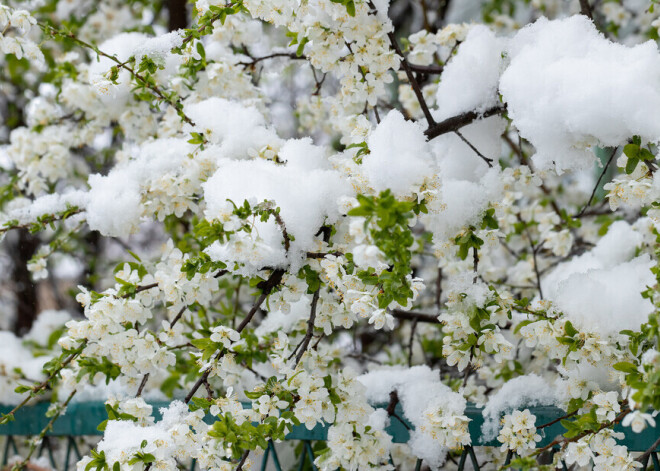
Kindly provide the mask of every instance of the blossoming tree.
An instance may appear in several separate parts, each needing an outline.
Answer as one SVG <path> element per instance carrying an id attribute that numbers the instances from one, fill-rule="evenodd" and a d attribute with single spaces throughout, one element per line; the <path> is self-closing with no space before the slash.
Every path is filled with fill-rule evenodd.
<path id="1" fill-rule="evenodd" d="M 1 296 L 7 320 L 14 307 L 23 338 L 2 332 L 0 400 L 17 406 L 0 420 L 6 424 L 28 402 L 49 397 L 55 417 L 73 400 L 105 399 L 109 417 L 99 446 L 78 464 L 80 470 L 176 469 L 177 463 L 193 459 L 205 470 L 235 470 L 254 465 L 270 440 L 281 441 L 293 426 L 328 423 L 328 439 L 314 462 L 321 469 L 411 469 L 418 457 L 435 470 L 470 442 L 466 402 L 484 406 L 484 435 L 499 439 L 502 449 L 487 458 L 496 468 L 512 450 L 516 467 L 553 470 L 559 462 L 601 470 L 637 470 L 652 451 L 633 457 L 611 428 L 621 422 L 632 434 L 655 425 L 654 410 L 660 410 L 659 277 L 660 180 L 656 160 L 660 135 L 660 14 L 652 1 L 484 0 L 220 0 L 176 1 L 12 0 L 0 6 L 2 145 L 0 149 L 3 270 L 16 283 Z M 551 404 L 564 409 L 567 433 L 542 449 L 536 446 L 543 428 L 528 407 Z M 407 445 L 394 445 L 385 429 L 397 401 L 413 428 Z M 156 422 L 149 399 L 173 400 Z M 551 465 L 537 461 L 552 446 L 560 447 Z M 48 292 L 55 310 L 39 310 Z"/>

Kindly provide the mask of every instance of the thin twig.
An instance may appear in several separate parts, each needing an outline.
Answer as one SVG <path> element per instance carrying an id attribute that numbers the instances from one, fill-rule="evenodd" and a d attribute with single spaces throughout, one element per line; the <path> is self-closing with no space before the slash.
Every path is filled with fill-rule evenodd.
<path id="1" fill-rule="evenodd" d="M 457 130 L 454 131 L 454 133 L 466 144 L 483 160 L 486 162 L 489 167 L 493 167 L 492 161 L 493 163 L 493 159 L 489 158 L 484 155 L 471 143 Z"/>
<path id="2" fill-rule="evenodd" d="M 550 426 L 556 423 L 571 417 L 577 414 L 579 410 L 580 409 L 576 409 L 576 410 L 572 412 L 561 417 L 555 419 L 549 422 L 536 427 L 538 429 L 537 430 L 545 428 Z"/>
<path id="3" fill-rule="evenodd" d="M 240 334 L 249 323 L 272 290 L 279 285 L 284 274 L 284 270 L 278 269 L 273 271 L 268 279 L 258 284 L 257 287 L 262 289 L 262 293 L 256 301 L 246 316 L 236 330 Z M 189 403 L 194 395 L 201 386 L 208 378 L 212 369 L 209 367 L 197 381 L 186 396 L 184 400 L 185 403 Z M 222 350 L 213 360 L 217 361 L 223 357 L 226 350 Z"/>
<path id="4" fill-rule="evenodd" d="M 150 373 L 146 373 L 143 377 L 143 378 L 140 384 L 135 397 L 140 397 L 147 383 Z"/>
<path id="5" fill-rule="evenodd" d="M 660 447 L 660 436 L 644 453 L 637 458 L 637 461 L 641 463 L 646 459 L 659 447 Z"/>
<path id="6" fill-rule="evenodd" d="M 187 306 L 183 306 L 177 314 L 172 320 L 170 323 L 170 329 L 172 329 L 177 323 L 181 318 L 187 308 Z"/>
<path id="7" fill-rule="evenodd" d="M 313 335 L 318 302 L 320 295 L 320 287 L 314 293 L 312 298 L 310 310 L 310 314 L 309 318 L 307 322 L 308 325 L 306 334 L 303 340 L 299 346 L 300 347 L 296 355 L 296 365 L 299 363 L 308 347 Z"/>
<path id="8" fill-rule="evenodd" d="M 585 212 L 592 202 L 599 187 L 600 183 L 613 159 L 619 147 L 615 147 L 612 152 L 599 177 L 594 187 L 589 199 L 585 205 L 580 212 L 572 217 L 577 218 L 582 217 Z"/>
<path id="9" fill-rule="evenodd" d="M 298 55 L 294 52 L 277 52 L 262 57 L 252 58 L 252 62 L 239 62 L 236 64 L 246 67 L 251 67 L 255 66 L 259 62 L 275 58 L 281 58 L 283 57 L 295 60 L 307 60 L 307 57 L 304 55 Z"/>

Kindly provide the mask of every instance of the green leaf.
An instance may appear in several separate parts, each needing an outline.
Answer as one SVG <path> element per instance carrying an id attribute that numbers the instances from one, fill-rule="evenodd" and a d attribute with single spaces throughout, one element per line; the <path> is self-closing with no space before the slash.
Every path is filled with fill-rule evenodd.
<path id="1" fill-rule="evenodd" d="M 629 156 L 625 169 L 626 173 L 629 174 L 633 173 L 637 166 L 640 160 L 636 157 L 630 158 Z"/>
<path id="2" fill-rule="evenodd" d="M 613 368 L 619 371 L 621 371 L 627 373 L 638 373 L 637 368 L 634 364 L 627 362 L 618 362 L 613 365 Z"/>
<path id="3" fill-rule="evenodd" d="M 349 0 L 345 5 L 347 10 L 347 12 L 351 17 L 355 17 L 356 12 L 355 8 L 355 4 L 353 0 Z"/>
<path id="4" fill-rule="evenodd" d="M 570 321 L 566 321 L 564 328 L 567 335 L 567 336 L 572 337 L 579 333 L 574 327 Z"/>

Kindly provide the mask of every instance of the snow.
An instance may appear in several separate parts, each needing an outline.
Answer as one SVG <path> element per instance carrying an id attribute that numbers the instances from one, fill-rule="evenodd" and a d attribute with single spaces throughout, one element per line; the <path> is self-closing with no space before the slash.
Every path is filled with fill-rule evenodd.
<path id="1" fill-rule="evenodd" d="M 31 329 L 23 338 L 17 337 L 10 331 L 0 331 L 0 369 L 3 373 L 0 377 L 0 404 L 10 405 L 17 404 L 25 397 L 14 392 L 17 385 L 16 379 L 18 369 L 30 381 L 26 383 L 43 379 L 42 366 L 53 357 L 48 355 L 36 356 L 23 342 L 32 341 L 47 347 L 48 339 L 54 330 L 63 326 L 70 316 L 66 311 L 42 311 L 37 318 Z"/>
<path id="2" fill-rule="evenodd" d="M 389 392 L 396 390 L 405 416 L 415 428 L 410 431 L 410 439 L 408 444 L 411 448 L 412 454 L 422 459 L 433 469 L 439 467 L 444 463 L 448 449 L 435 433 L 433 427 L 438 425 L 430 417 L 438 410 L 442 411 L 445 420 L 451 421 L 454 417 L 462 417 L 466 406 L 466 400 L 459 394 L 454 392 L 447 386 L 440 382 L 440 376 L 438 370 L 431 370 L 427 365 L 420 365 L 409 368 L 397 367 L 387 367 L 361 375 L 357 378 L 366 388 L 366 396 L 371 403 L 383 405 L 390 402 Z"/>
<path id="3" fill-rule="evenodd" d="M 534 374 L 529 374 L 512 379 L 505 383 L 499 391 L 489 397 L 488 401 L 482 412 L 484 419 L 482 429 L 483 441 L 493 440 L 497 435 L 501 415 L 524 408 L 545 405 L 559 405 L 562 401 L 562 396 L 543 378 Z"/>
<path id="4" fill-rule="evenodd" d="M 470 111 L 482 112 L 498 104 L 498 84 L 502 66 L 502 56 L 506 43 L 505 39 L 496 37 L 494 33 L 487 27 L 482 25 L 475 25 L 469 31 L 464 42 L 458 47 L 457 54 L 449 62 L 443 71 L 437 91 L 436 102 L 439 108 L 434 113 L 434 118 L 438 121 Z"/>
<path id="5" fill-rule="evenodd" d="M 248 157 L 248 151 L 252 149 L 258 151 L 262 148 L 269 145 L 279 145 L 281 140 L 272 129 L 268 128 L 263 115 L 257 108 L 217 97 L 213 97 L 197 103 L 186 105 L 185 112 L 196 125 L 194 130 L 203 133 L 210 142 L 219 146 L 218 153 L 220 157 L 239 159 Z"/>
<path id="6" fill-rule="evenodd" d="M 87 209 L 87 219 L 90 229 L 99 231 L 105 236 L 124 236 L 136 231 L 143 213 L 142 198 L 147 182 L 154 180 L 167 173 L 176 171 L 193 148 L 186 140 L 171 138 L 148 142 L 138 150 L 134 159 L 116 165 L 106 177 L 96 173 L 88 177 L 89 189 Z"/>
<path id="7" fill-rule="evenodd" d="M 180 47 L 183 43 L 184 36 L 182 30 L 176 30 L 148 39 L 138 46 L 135 49 L 133 53 L 136 58 L 136 62 L 139 63 L 142 57 L 149 56 L 157 60 L 164 60 L 173 48 Z"/>
<path id="8" fill-rule="evenodd" d="M 660 137 L 660 57 L 655 42 L 651 41 L 632 47 L 613 43 L 604 37 L 586 16 L 577 15 L 564 19 L 551 21 L 542 18 L 518 32 L 511 40 L 507 48 L 510 64 L 502 75 L 499 89 L 507 106 L 509 116 L 524 138 L 528 139 L 537 149 L 533 159 L 538 169 L 556 168 L 557 172 L 586 168 L 593 164 L 594 158 L 588 147 L 593 145 L 614 146 L 624 144 L 631 135 L 640 135 L 643 141 L 657 142 Z"/>
<path id="9" fill-rule="evenodd" d="M 607 234 L 601 238 L 594 249 L 565 263 L 561 264 L 541 281 L 544 293 L 567 317 L 577 328 L 609 335 L 615 334 L 624 329 L 637 330 L 642 322 L 646 322 L 654 307 L 649 300 L 642 298 L 641 293 L 647 286 L 655 284 L 655 278 L 650 270 L 653 264 L 647 254 L 633 259 L 637 246 L 641 244 L 643 236 L 635 230 L 625 221 L 616 221 L 610 227 Z"/>
<path id="10" fill-rule="evenodd" d="M 250 263 L 255 269 L 267 266 L 283 266 L 288 262 L 294 265 L 293 272 L 306 251 L 314 250 L 315 235 L 326 219 L 330 223 L 336 221 L 339 215 L 337 203 L 340 197 L 351 194 L 351 189 L 336 171 L 319 169 L 305 170 L 292 165 L 280 165 L 264 160 L 243 161 L 221 160 L 216 172 L 203 186 L 207 207 L 205 213 L 207 219 L 212 220 L 227 212 L 227 199 L 240 206 L 246 199 L 255 204 L 265 200 L 272 201 L 281 209 L 280 215 L 288 233 L 294 237 L 288 257 L 283 248 L 283 235 L 281 229 L 272 216 L 267 222 L 256 221 L 255 226 L 261 241 L 262 250 L 255 251 L 256 259 L 239 261 Z M 222 246 L 217 243 L 208 249 L 209 255 L 216 260 L 237 255 L 228 252 L 230 246 Z"/>
<path id="11" fill-rule="evenodd" d="M 654 305 L 650 300 L 642 297 L 641 292 L 656 282 L 655 277 L 651 271 L 655 264 L 647 254 L 608 269 L 590 269 L 583 273 L 574 273 L 558 284 L 553 301 L 557 308 L 580 329 L 598 332 L 603 335 L 613 335 L 624 329 L 639 330 L 641 324 L 648 321 L 648 315 L 654 311 Z"/>
<path id="12" fill-rule="evenodd" d="M 410 384 L 414 384 L 437 381 L 439 376 L 437 372 L 424 365 L 420 365 L 405 369 L 401 367 L 394 367 L 386 368 L 364 374 L 358 377 L 358 381 L 366 387 L 366 396 L 369 402 L 373 404 L 387 404 L 390 399 L 389 393 L 394 390 L 399 390 Z"/>
<path id="13" fill-rule="evenodd" d="M 307 171 L 317 169 L 329 169 L 330 165 L 326 155 L 326 150 L 322 147 L 314 145 L 311 138 L 307 137 L 300 139 L 290 139 L 280 148 L 278 156 L 281 161 L 287 162 L 288 166 L 297 168 Z"/>
<path id="14" fill-rule="evenodd" d="M 389 189 L 397 196 L 407 196 L 418 186 L 423 183 L 425 177 L 430 177 L 433 172 L 433 162 L 429 146 L 423 133 L 423 127 L 419 124 L 407 121 L 399 111 L 394 110 L 389 112 L 368 138 L 367 143 L 370 153 L 363 157 L 362 169 L 370 184 L 378 192 Z"/>
<path id="15" fill-rule="evenodd" d="M 87 192 L 80 190 L 67 189 L 62 193 L 54 193 L 41 196 L 28 203 L 25 199 L 26 205 L 14 208 L 7 213 L 3 218 L 5 220 L 16 220 L 21 224 L 28 224 L 36 221 L 40 216 L 56 214 L 66 210 L 69 207 L 85 208 L 87 200 Z"/>
<path id="16" fill-rule="evenodd" d="M 105 452 L 106 458 L 109 462 L 121 461 L 126 455 L 140 451 L 142 441 L 146 440 L 149 444 L 141 451 L 154 453 L 157 449 L 159 455 L 166 455 L 169 447 L 172 452 L 177 445 L 174 440 L 179 428 L 189 414 L 188 406 L 180 401 L 174 401 L 166 408 L 161 408 L 162 419 L 153 425 L 141 426 L 132 421 L 120 420 L 109 420 L 102 440 L 97 445 L 98 450 Z M 188 426 L 184 426 L 184 430 L 189 430 Z"/>

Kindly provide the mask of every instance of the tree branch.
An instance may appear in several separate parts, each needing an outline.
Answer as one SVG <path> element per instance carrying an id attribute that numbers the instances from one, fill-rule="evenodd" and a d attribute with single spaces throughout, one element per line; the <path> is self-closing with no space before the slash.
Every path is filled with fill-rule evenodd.
<path id="1" fill-rule="evenodd" d="M 412 312 L 399 309 L 395 309 L 391 311 L 392 316 L 398 319 L 403 320 L 408 320 L 418 322 L 427 323 L 440 324 L 440 322 L 436 316 L 431 314 Z"/>
<path id="2" fill-rule="evenodd" d="M 483 160 L 486 162 L 489 167 L 493 167 L 493 159 L 489 158 L 484 155 L 471 143 L 457 130 L 453 132 L 467 145 Z"/>
<path id="3" fill-rule="evenodd" d="M 586 16 L 592 20 L 593 20 L 593 12 L 588 0 L 580 0 L 580 2 L 581 14 Z"/>
<path id="4" fill-rule="evenodd" d="M 584 215 L 584 214 L 587 209 L 591 204 L 599 186 L 601 181 L 610 165 L 619 147 L 615 147 L 612 152 L 599 177 L 594 187 L 590 197 L 588 201 L 580 212 L 573 217 L 575 218 L 579 218 Z"/>
<path id="5" fill-rule="evenodd" d="M 477 120 L 500 114 L 506 111 L 506 105 L 498 105 L 479 113 L 475 111 L 471 111 L 455 116 L 446 119 L 438 123 L 431 125 L 425 132 L 426 137 L 431 140 L 441 135 L 459 130 L 463 127 Z"/>

